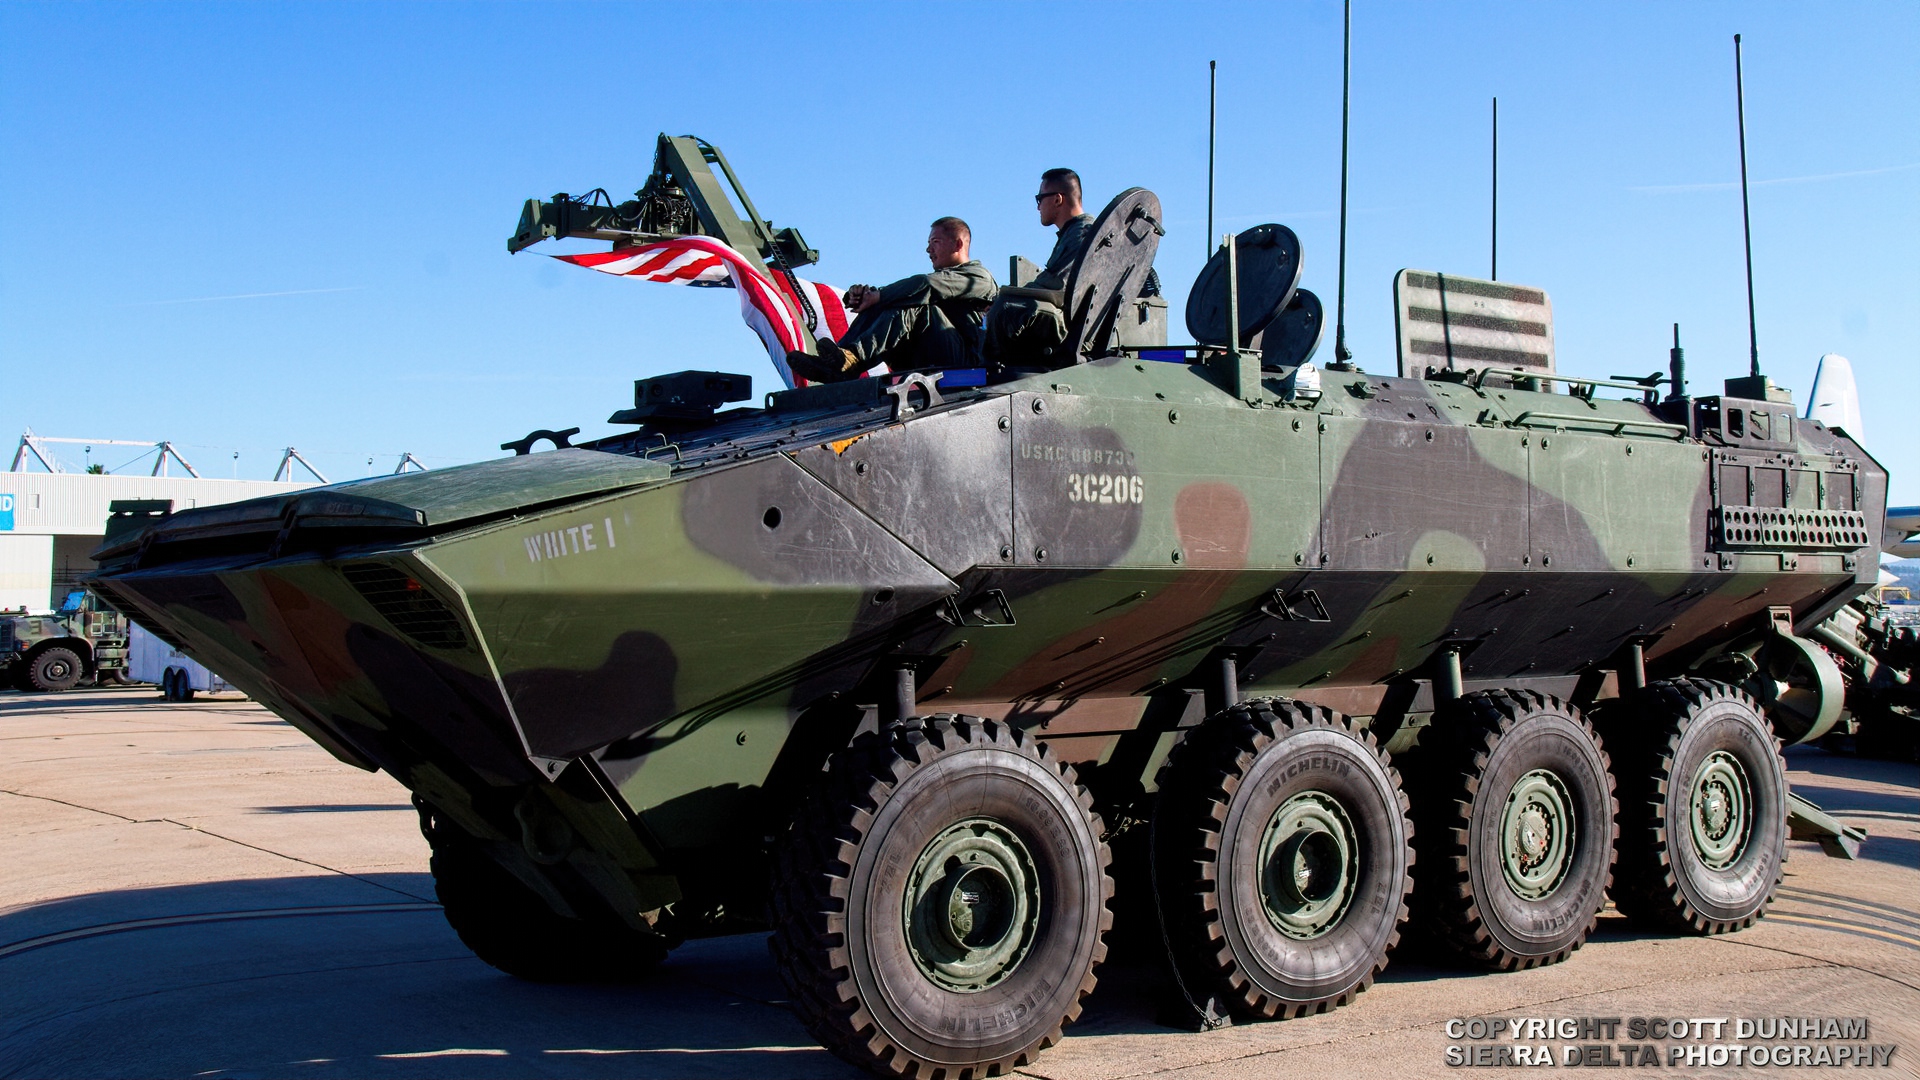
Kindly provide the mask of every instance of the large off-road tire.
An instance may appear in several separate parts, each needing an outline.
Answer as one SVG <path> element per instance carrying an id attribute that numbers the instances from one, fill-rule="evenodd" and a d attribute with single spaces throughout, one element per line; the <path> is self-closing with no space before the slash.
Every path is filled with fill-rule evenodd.
<path id="1" fill-rule="evenodd" d="M 560 915 L 539 895 L 487 855 L 479 843 L 416 801 L 420 808 L 422 829 L 432 848 L 430 868 L 445 917 L 463 943 L 482 961 L 516 978 L 545 983 L 629 981 L 651 970 L 666 956 L 671 941 L 636 930 L 608 914 L 594 920 Z"/>
<path id="2" fill-rule="evenodd" d="M 52 646 L 41 650 L 29 659 L 25 680 L 33 689 L 44 692 L 66 691 L 76 685 L 85 673 L 85 664 L 75 651 L 65 646 Z"/>
<path id="3" fill-rule="evenodd" d="M 1758 919 L 1775 896 L 1786 857 L 1788 787 L 1778 741 L 1754 698 L 1726 683 L 1687 677 L 1654 683 L 1609 715 L 1622 802 L 1615 906 L 1643 926 L 1712 935 L 1744 928 Z"/>
<path id="4" fill-rule="evenodd" d="M 1381 970 L 1408 914 L 1412 827 L 1398 775 L 1371 736 L 1325 707 L 1262 699 L 1234 706 L 1206 720 L 1172 751 L 1159 779 L 1159 804 L 1152 824 L 1155 876 L 1166 937 L 1183 993 L 1203 1016 L 1209 999 L 1243 1018 L 1268 1019 L 1320 1012 L 1344 1004 L 1368 987 Z"/>
<path id="5" fill-rule="evenodd" d="M 1001 722 L 958 715 L 909 720 L 858 737 L 839 753 L 776 850 L 771 951 L 803 1021 L 816 1039 L 841 1058 L 882 1075 L 965 1080 L 1018 1068 L 1058 1040 L 1095 984 L 1094 967 L 1104 958 L 1112 885 L 1102 827 L 1073 771 L 1027 734 Z"/>
<path id="6" fill-rule="evenodd" d="M 1524 969 L 1562 961 L 1585 942 L 1605 902 L 1613 865 L 1617 807 L 1608 756 L 1589 721 L 1575 707 L 1534 691 L 1504 689 L 1471 693 L 1443 708 L 1423 745 L 1422 757 L 1408 766 L 1413 782 L 1418 859 L 1414 900 L 1416 924 L 1435 943 L 1467 962 L 1497 970 Z"/>

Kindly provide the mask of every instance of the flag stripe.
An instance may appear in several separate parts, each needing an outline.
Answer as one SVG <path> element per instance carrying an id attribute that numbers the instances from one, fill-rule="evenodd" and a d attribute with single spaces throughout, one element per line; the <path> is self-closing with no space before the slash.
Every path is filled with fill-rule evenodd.
<path id="1" fill-rule="evenodd" d="M 788 350 L 812 349 L 800 296 L 804 295 L 817 314 L 817 334 L 837 339 L 846 332 L 850 321 L 836 289 L 796 277 L 801 293 L 796 293 L 784 274 L 774 273 L 724 243 L 708 237 L 690 236 L 615 251 L 555 256 L 558 260 L 605 273 L 671 284 L 729 286 L 740 292 L 742 321 L 761 339 L 777 372 L 790 388 L 795 380 L 785 361 Z"/>

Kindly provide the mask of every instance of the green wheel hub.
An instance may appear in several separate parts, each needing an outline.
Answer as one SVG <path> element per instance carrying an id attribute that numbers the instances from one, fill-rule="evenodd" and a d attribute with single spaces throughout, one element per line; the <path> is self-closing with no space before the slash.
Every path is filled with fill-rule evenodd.
<path id="1" fill-rule="evenodd" d="M 1735 757 L 1724 751 L 1716 751 L 1706 758 L 1695 775 L 1691 788 L 1689 817 L 1694 842 L 1703 864 L 1719 871 L 1731 866 L 1742 854 L 1752 833 L 1752 789 L 1747 774 Z"/>
<path id="2" fill-rule="evenodd" d="M 1563 780 L 1551 770 L 1534 770 L 1520 777 L 1506 799 L 1500 835 L 1503 873 L 1515 894 L 1526 900 L 1539 900 L 1551 895 L 1565 879 L 1574 862 L 1574 801 Z"/>
<path id="3" fill-rule="evenodd" d="M 929 843 L 915 863 L 904 898 L 903 919 L 909 947 L 922 973 L 941 988 L 968 993 L 985 990 L 1011 974 L 1030 950 L 1038 928 L 1042 899 L 1033 858 L 1025 844 L 1006 826 L 986 818 L 970 818 L 946 828 Z"/>
<path id="4" fill-rule="evenodd" d="M 1259 852 L 1261 900 L 1269 921 L 1284 935 L 1301 941 L 1319 937 L 1336 926 L 1349 907 L 1357 886 L 1359 842 L 1350 818 L 1337 800 L 1322 792 L 1310 791 L 1294 795 L 1277 808 L 1263 832 Z"/>

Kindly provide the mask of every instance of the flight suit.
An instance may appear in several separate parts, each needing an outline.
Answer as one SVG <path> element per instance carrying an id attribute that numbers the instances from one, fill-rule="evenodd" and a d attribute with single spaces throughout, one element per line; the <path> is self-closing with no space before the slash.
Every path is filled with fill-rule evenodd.
<path id="1" fill-rule="evenodd" d="M 1032 296 L 1002 296 L 989 313 L 985 354 L 991 363 L 1014 364 L 1050 358 L 1054 347 L 1064 342 L 1068 331 L 1066 313 L 1055 303 Z M 1027 288 L 1062 292 L 1092 238 L 1096 219 L 1090 214 L 1080 214 L 1059 228 L 1056 242 L 1042 270 Z"/>
<path id="2" fill-rule="evenodd" d="M 1039 277 L 1032 284 L 1033 288 L 1064 289 L 1073 269 L 1093 235 L 1095 220 L 1092 214 L 1082 214 L 1073 218 L 1059 229 L 1056 242 Z"/>
<path id="3" fill-rule="evenodd" d="M 892 371 L 981 367 L 981 328 L 985 313 L 999 289 L 991 273 L 976 259 L 961 264 L 902 279 L 880 289 L 878 305 L 858 315 L 837 344 L 858 359 L 857 373 L 884 362 Z"/>

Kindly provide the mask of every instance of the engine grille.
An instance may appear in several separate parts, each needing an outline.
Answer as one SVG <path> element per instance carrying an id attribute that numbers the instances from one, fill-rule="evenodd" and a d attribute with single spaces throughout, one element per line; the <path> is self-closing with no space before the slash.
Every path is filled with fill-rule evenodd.
<path id="1" fill-rule="evenodd" d="M 437 649 L 458 649 L 466 646 L 467 639 L 456 617 L 437 597 L 417 580 L 390 566 L 371 563 L 343 567 L 342 572 L 346 579 L 395 629 L 420 644 Z"/>

